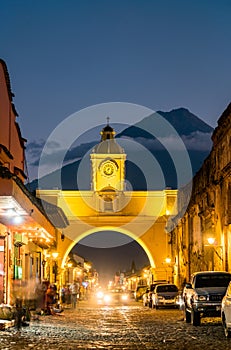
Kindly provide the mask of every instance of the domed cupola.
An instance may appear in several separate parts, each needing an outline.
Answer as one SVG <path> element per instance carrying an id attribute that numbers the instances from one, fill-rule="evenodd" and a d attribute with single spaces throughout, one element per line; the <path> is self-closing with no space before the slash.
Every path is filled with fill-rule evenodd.
<path id="1" fill-rule="evenodd" d="M 116 133 L 113 128 L 109 125 L 109 118 L 107 118 L 107 124 L 102 130 L 100 133 L 101 135 L 101 142 L 94 147 L 92 151 L 93 153 L 102 154 L 120 154 L 124 153 L 124 149 L 119 145 L 115 139 L 115 135 Z"/>
<path id="2" fill-rule="evenodd" d="M 101 135 L 101 141 L 93 148 L 90 156 L 91 160 L 91 185 L 92 191 L 99 192 L 106 189 L 112 193 L 112 187 L 116 191 L 123 191 L 125 182 L 124 183 L 125 175 L 125 165 L 126 155 L 123 148 L 118 144 L 115 138 L 115 132 L 113 128 L 109 125 L 109 118 L 107 118 L 107 124 L 100 133 Z"/>
<path id="3" fill-rule="evenodd" d="M 115 134 L 116 134 L 114 130 L 109 124 L 109 118 L 107 118 L 107 124 L 102 130 L 100 133 L 101 135 L 101 141 L 110 140 L 110 139 L 114 139 Z"/>

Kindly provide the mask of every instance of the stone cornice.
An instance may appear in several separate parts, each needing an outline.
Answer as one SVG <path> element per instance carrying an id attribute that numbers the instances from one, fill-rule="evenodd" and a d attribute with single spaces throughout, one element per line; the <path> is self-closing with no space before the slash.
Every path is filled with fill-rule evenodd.
<path id="1" fill-rule="evenodd" d="M 0 153 L 2 151 L 6 154 L 8 158 L 12 160 L 13 158 L 13 156 L 7 148 L 7 147 L 2 144 L 0 144 Z"/>
<path id="2" fill-rule="evenodd" d="M 11 90 L 10 78 L 9 75 L 8 71 L 7 66 L 4 60 L 0 58 L 0 64 L 2 65 L 5 77 L 6 83 L 9 99 L 12 103 L 12 97 L 14 97 L 14 95 Z"/>

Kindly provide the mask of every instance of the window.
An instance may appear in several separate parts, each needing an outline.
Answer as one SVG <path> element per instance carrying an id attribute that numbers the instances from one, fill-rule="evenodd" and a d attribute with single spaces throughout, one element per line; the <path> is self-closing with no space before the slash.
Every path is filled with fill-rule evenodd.
<path id="1" fill-rule="evenodd" d="M 157 286 L 156 291 L 157 293 L 170 292 L 178 292 L 178 288 L 174 285 L 165 285 L 161 286 Z"/>
<path id="2" fill-rule="evenodd" d="M 227 287 L 231 279 L 231 275 L 227 275 L 208 275 L 198 276 L 196 277 L 195 288 L 212 287 Z"/>

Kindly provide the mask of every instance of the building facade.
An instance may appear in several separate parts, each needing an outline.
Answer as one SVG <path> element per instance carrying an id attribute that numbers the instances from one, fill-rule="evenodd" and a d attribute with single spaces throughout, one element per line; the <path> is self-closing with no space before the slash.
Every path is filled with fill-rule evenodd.
<path id="1" fill-rule="evenodd" d="M 204 162 L 201 168 L 193 179 L 191 198 L 185 214 L 181 217 L 181 210 L 184 210 L 181 204 L 182 200 L 187 193 L 187 188 L 182 188 L 178 193 L 178 204 L 179 212 L 177 226 L 170 232 L 170 239 L 172 255 L 172 265 L 175 282 L 180 285 L 187 279 L 188 280 L 192 272 L 204 270 L 220 270 L 231 271 L 231 103 L 218 120 L 218 125 L 215 129 L 212 136 L 213 146 L 210 154 Z"/>
<path id="2" fill-rule="evenodd" d="M 42 203 L 30 193 L 24 183 L 27 177 L 25 173 L 25 146 L 26 140 L 22 137 L 19 126 L 17 122 L 17 113 L 12 100 L 13 96 L 11 89 L 9 76 L 5 62 L 0 59 L 0 304 L 5 303 L 9 304 L 13 302 L 15 289 L 19 290 L 31 280 L 40 282 L 44 279 L 48 279 L 53 278 L 53 274 L 49 264 L 53 262 L 48 258 L 48 251 L 55 249 L 56 245 L 57 236 L 61 235 L 61 229 L 65 227 L 68 223 L 65 217 L 60 209 L 48 203 Z"/>

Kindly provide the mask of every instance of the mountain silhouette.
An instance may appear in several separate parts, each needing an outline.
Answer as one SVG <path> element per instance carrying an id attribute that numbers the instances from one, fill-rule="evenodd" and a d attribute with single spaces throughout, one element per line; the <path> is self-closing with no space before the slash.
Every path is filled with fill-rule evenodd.
<path id="1" fill-rule="evenodd" d="M 136 137 L 140 137 L 144 136 L 146 138 L 151 138 L 154 136 L 144 131 L 147 130 L 152 129 L 153 126 L 155 126 L 156 121 L 155 119 L 156 115 L 161 115 L 167 122 L 173 126 L 173 127 L 182 138 L 183 135 L 187 136 L 196 133 L 209 133 L 209 134 L 213 132 L 213 128 L 207 124 L 202 120 L 196 116 L 187 109 L 183 108 L 177 108 L 179 109 L 174 109 L 169 112 L 158 111 L 154 113 L 149 116 L 144 118 L 133 126 L 129 127 L 122 132 L 116 137 L 129 136 L 133 138 Z M 137 131 L 139 127 L 140 131 Z"/>
<path id="2" fill-rule="evenodd" d="M 118 142 L 125 140 L 132 140 L 137 145 L 142 145 L 141 149 L 148 150 L 158 164 L 162 172 L 164 178 L 164 182 L 159 180 L 159 174 L 146 161 L 146 170 L 142 169 L 137 163 L 136 159 L 145 157 L 145 153 L 139 152 L 139 148 L 130 149 L 126 162 L 126 180 L 128 184 L 128 189 L 139 190 L 161 190 L 166 187 L 175 188 L 179 187 L 177 180 L 177 172 L 173 161 L 168 151 L 161 141 L 162 137 L 174 147 L 174 137 L 176 137 L 172 131 L 172 126 L 186 146 L 191 163 L 193 177 L 202 165 L 203 162 L 210 152 L 212 144 L 211 139 L 213 128 L 185 108 L 178 108 L 167 112 L 159 111 L 144 118 L 135 125 L 128 127 L 116 136 Z M 77 176 L 81 159 L 79 159 L 62 167 L 62 169 L 55 171 L 45 176 L 39 180 L 39 188 L 46 189 L 51 189 L 60 188 L 57 178 L 61 177 L 61 189 L 66 190 L 90 190 L 90 159 L 80 189 L 78 185 Z M 96 144 L 99 143 L 99 140 L 83 143 L 70 151 L 69 154 L 76 154 L 76 159 L 80 158 Z M 33 180 L 27 187 L 32 191 L 38 188 L 38 180 Z M 157 123 L 157 116 L 162 122 L 162 117 L 166 122 L 164 129 L 162 124 Z M 178 156 L 181 160 L 181 150 L 177 150 Z M 163 136 L 158 137 L 161 132 Z"/>

